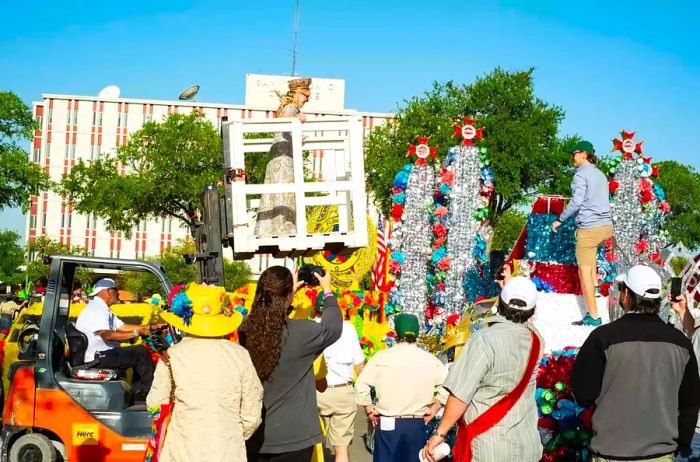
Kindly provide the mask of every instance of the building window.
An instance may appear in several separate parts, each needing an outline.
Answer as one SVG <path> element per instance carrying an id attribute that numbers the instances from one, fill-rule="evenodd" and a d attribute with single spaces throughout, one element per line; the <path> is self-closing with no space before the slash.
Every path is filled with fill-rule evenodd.
<path id="1" fill-rule="evenodd" d="M 101 112 L 99 112 L 98 117 L 98 123 L 97 125 L 101 127 L 102 125 L 103 113 Z"/>
<path id="2" fill-rule="evenodd" d="M 43 115 L 40 115 L 36 117 L 36 121 L 38 126 L 38 129 L 41 130 L 43 126 Z"/>
<path id="3" fill-rule="evenodd" d="M 46 227 L 47 219 L 47 213 L 45 210 L 42 215 L 42 227 Z"/>
<path id="4" fill-rule="evenodd" d="M 52 123 L 53 109 L 54 108 L 49 108 L 48 113 L 48 123 L 50 124 Z"/>
<path id="5" fill-rule="evenodd" d="M 76 107 L 73 112 L 73 123 L 74 125 L 77 124 L 77 120 L 78 110 Z"/>
<path id="6" fill-rule="evenodd" d="M 71 160 L 75 160 L 75 156 L 76 146 L 77 145 L 73 144 L 70 147 L 70 158 Z"/>
<path id="7" fill-rule="evenodd" d="M 70 124 L 71 123 L 71 119 L 72 111 L 68 109 L 67 114 L 66 124 Z"/>
<path id="8" fill-rule="evenodd" d="M 64 158 L 67 159 L 69 158 L 69 147 L 70 147 L 67 143 L 65 146 L 65 153 Z"/>
<path id="9" fill-rule="evenodd" d="M 36 228 L 37 220 L 37 219 L 36 215 L 32 214 L 31 216 L 30 214 L 30 228 L 32 229 Z"/>
<path id="10" fill-rule="evenodd" d="M 40 148 L 34 148 L 33 150 L 33 154 L 32 161 L 36 163 L 39 163 L 41 158 L 41 152 Z"/>

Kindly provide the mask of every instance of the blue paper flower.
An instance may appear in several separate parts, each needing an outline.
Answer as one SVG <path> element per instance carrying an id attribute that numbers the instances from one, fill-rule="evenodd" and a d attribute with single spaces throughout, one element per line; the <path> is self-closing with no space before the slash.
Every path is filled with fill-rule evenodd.
<path id="1" fill-rule="evenodd" d="M 392 252 L 391 253 L 391 259 L 402 265 L 404 264 L 404 255 L 402 251 L 394 251 Z"/>
<path id="2" fill-rule="evenodd" d="M 191 301 L 184 291 L 179 291 L 173 298 L 171 309 L 174 314 L 179 317 L 182 318 L 185 325 L 189 326 L 191 322 L 192 312 L 192 303 Z"/>
<path id="3" fill-rule="evenodd" d="M 405 193 L 401 192 L 402 193 L 395 194 L 392 199 L 392 200 L 394 204 L 404 204 L 405 202 L 406 197 Z"/>

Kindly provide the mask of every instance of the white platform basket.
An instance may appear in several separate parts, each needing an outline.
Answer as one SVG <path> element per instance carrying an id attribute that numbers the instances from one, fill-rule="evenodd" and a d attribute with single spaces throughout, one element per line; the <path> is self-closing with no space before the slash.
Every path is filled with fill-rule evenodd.
<path id="1" fill-rule="evenodd" d="M 222 138 L 227 175 L 226 188 L 226 209 L 227 220 L 225 234 L 233 249 L 234 258 L 240 259 L 249 258 L 255 254 L 271 254 L 278 257 L 287 256 L 309 255 L 325 249 L 331 250 L 335 253 L 348 252 L 368 245 L 366 210 L 367 198 L 365 190 L 362 127 L 360 116 L 309 119 L 303 124 L 296 118 L 234 121 L 222 123 Z M 246 183 L 245 156 L 251 153 L 269 152 L 273 139 L 250 139 L 246 134 L 291 132 L 294 183 L 252 184 Z M 250 197 L 269 193 L 294 193 L 296 204 L 296 234 L 272 236 L 255 236 L 255 210 L 251 210 L 248 204 L 257 203 Z M 323 233 L 307 233 L 306 211 L 309 206 L 334 205 L 338 207 L 339 223 L 336 231 Z M 322 157 L 324 164 L 324 176 L 322 180 L 306 181 L 304 177 L 304 151 L 311 151 Z"/>

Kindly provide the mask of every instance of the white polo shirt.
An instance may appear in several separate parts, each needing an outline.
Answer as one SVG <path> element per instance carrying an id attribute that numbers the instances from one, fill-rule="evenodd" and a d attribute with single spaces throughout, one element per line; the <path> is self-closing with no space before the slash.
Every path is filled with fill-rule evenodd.
<path id="1" fill-rule="evenodd" d="M 359 341 L 355 327 L 349 321 L 344 321 L 341 336 L 336 342 L 324 350 L 324 357 L 328 372 L 326 376 L 328 385 L 334 386 L 345 383 L 352 382 L 354 378 L 353 366 L 358 365 L 363 363 L 365 359 Z"/>
<path id="2" fill-rule="evenodd" d="M 76 322 L 77 329 L 83 332 L 87 336 L 88 344 L 85 354 L 85 363 L 93 361 L 96 352 L 103 351 L 119 347 L 119 342 L 109 341 L 105 342 L 96 332 L 103 330 L 118 330 L 124 323 L 112 312 L 104 301 L 98 297 L 94 297 L 86 306 L 79 316 Z"/>

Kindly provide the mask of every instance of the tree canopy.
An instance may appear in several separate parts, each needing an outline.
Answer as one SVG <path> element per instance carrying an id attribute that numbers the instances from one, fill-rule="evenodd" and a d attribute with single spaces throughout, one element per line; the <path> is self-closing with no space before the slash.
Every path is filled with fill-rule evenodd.
<path id="1" fill-rule="evenodd" d="M 26 142 L 32 139 L 33 132 L 37 127 L 29 107 L 14 93 L 7 91 L 0 91 L 0 210 L 9 207 L 20 207 L 26 212 L 30 203 L 31 196 L 51 187 L 51 181 L 43 169 L 30 161 L 27 152 L 20 146 L 20 142 Z"/>
<path id="2" fill-rule="evenodd" d="M 164 251 L 160 256 L 148 257 L 147 259 L 161 264 L 165 273 L 173 284 L 185 284 L 196 280 L 196 266 L 192 263 L 188 264 L 184 259 L 184 255 L 193 253 L 195 249 L 192 241 L 179 240 L 177 245 Z M 119 275 L 117 279 L 119 287 L 132 293 L 141 298 L 158 293 L 162 296 L 168 295 L 160 293 L 162 289 L 158 280 L 149 273 L 137 272 L 124 272 Z M 231 292 L 251 281 L 251 271 L 246 263 L 224 259 L 225 288 Z"/>
<path id="3" fill-rule="evenodd" d="M 89 165 L 81 161 L 63 179 L 60 186 L 61 192 L 73 201 L 74 209 L 81 213 L 91 213 L 103 219 L 108 229 L 122 231 L 128 239 L 133 230 L 141 221 L 161 217 L 173 217 L 185 223 L 194 236 L 194 225 L 201 212 L 201 194 L 206 184 L 219 182 L 223 177 L 223 166 L 220 137 L 213 125 L 198 111 L 188 115 L 172 114 L 162 123 L 148 122 L 138 131 L 133 133 L 127 143 L 119 147 L 115 153 L 99 159 Z M 120 172 L 120 165 L 125 167 L 125 173 Z"/>
<path id="4" fill-rule="evenodd" d="M 437 145 L 439 158 L 443 158 L 449 148 L 459 144 L 459 140 L 452 138 L 454 123 L 464 116 L 473 116 L 477 118 L 476 126 L 484 128 L 485 139 L 482 145 L 488 147 L 495 178 L 495 200 L 492 217 L 496 223 L 505 211 L 539 193 L 568 193 L 572 171 L 567 150 L 577 139 L 558 139 L 558 127 L 564 116 L 564 111 L 559 107 L 547 103 L 534 95 L 533 70 L 510 72 L 498 68 L 469 85 L 459 85 L 452 82 L 434 83 L 432 89 L 405 102 L 398 110 L 395 123 L 373 130 L 366 143 L 365 162 L 368 184 L 383 212 L 389 214 L 394 176 L 407 161 L 405 156 L 409 143 L 416 143 L 417 136 L 431 136 L 430 145 Z"/>
<path id="5" fill-rule="evenodd" d="M 664 188 L 667 202 L 671 205 L 671 216 L 667 219 L 664 229 L 669 232 L 672 243 L 682 242 L 689 249 L 694 249 L 700 246 L 700 173 L 690 166 L 671 160 L 657 163 L 659 167 L 659 175 L 657 182 Z"/>
<path id="6" fill-rule="evenodd" d="M 22 277 L 18 269 L 24 262 L 25 257 L 23 248 L 19 245 L 20 235 L 13 231 L 8 230 L 0 231 L 0 283 L 8 285 L 13 285 L 22 281 Z"/>

